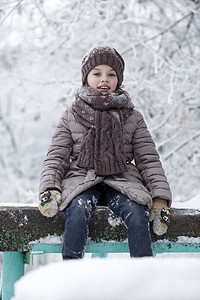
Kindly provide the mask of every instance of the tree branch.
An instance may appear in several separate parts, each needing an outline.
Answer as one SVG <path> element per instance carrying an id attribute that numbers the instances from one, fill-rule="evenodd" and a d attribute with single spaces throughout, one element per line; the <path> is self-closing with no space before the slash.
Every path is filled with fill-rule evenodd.
<path id="1" fill-rule="evenodd" d="M 19 7 L 24 0 L 20 0 L 8 13 L 1 21 L 0 24 L 0 27 L 10 15 L 15 9 Z"/>
<path id="2" fill-rule="evenodd" d="M 180 145 L 172 151 L 171 152 L 171 153 L 164 157 L 163 158 L 164 161 L 168 160 L 169 158 L 173 156 L 173 154 L 177 152 L 190 142 L 195 139 L 199 137 L 200 136 L 200 132 L 197 133 L 190 138 L 186 140 Z"/>
<path id="3" fill-rule="evenodd" d="M 155 35 L 142 41 L 142 43 L 145 43 L 153 40 L 163 35 L 167 32 L 174 28 L 175 26 L 181 22 L 186 19 L 190 16 L 193 16 L 196 11 L 197 13 L 197 11 L 200 7 L 200 5 L 196 7 L 195 11 L 191 11 L 178 20 L 173 23 L 168 27 L 162 31 Z M 122 52 L 123 55 L 132 50 L 132 47 L 129 47 L 123 51 Z M 139 43 L 134 46 L 136 47 L 140 46 L 140 43 Z"/>

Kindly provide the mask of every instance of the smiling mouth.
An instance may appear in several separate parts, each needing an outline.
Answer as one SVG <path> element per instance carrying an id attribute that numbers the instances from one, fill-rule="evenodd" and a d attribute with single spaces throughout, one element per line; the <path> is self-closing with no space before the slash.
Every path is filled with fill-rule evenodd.
<path id="1" fill-rule="evenodd" d="M 108 86 L 99 86 L 98 89 L 106 91 L 110 89 L 110 87 Z"/>

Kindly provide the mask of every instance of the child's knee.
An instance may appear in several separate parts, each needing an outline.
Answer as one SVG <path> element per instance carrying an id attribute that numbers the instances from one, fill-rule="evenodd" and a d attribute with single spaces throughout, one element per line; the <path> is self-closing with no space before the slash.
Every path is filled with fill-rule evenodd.
<path id="1" fill-rule="evenodd" d="M 90 219 L 92 215 L 92 213 L 96 205 L 97 199 L 95 202 L 95 200 L 92 196 L 92 199 L 82 197 L 78 197 L 74 199 L 69 207 L 66 211 L 66 219 L 69 215 L 72 217 L 76 220 L 83 218 Z"/>
<path id="2" fill-rule="evenodd" d="M 148 223 L 148 215 L 146 211 L 145 206 L 135 203 L 132 204 L 134 205 L 130 205 L 128 210 L 126 210 L 125 218 L 124 219 L 125 223 L 130 225 L 135 226 L 144 225 Z"/>

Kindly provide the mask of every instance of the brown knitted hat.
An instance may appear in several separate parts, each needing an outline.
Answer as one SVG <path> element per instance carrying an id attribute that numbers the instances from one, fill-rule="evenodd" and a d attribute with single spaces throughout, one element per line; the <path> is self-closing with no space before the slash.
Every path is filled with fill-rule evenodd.
<path id="1" fill-rule="evenodd" d="M 88 74 L 95 66 L 104 64 L 110 66 L 117 73 L 118 81 L 117 87 L 118 89 L 121 85 L 123 80 L 123 76 L 124 68 L 125 64 L 123 59 L 120 54 L 116 51 L 116 49 L 106 46 L 99 46 L 95 47 L 83 58 L 81 72 L 82 70 L 82 84 L 84 85 L 86 82 L 87 76 Z"/>

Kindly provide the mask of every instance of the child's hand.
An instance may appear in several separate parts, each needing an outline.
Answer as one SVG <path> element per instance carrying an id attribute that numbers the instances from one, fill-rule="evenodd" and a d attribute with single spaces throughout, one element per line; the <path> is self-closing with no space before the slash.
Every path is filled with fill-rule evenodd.
<path id="1" fill-rule="evenodd" d="M 50 190 L 52 191 L 47 191 L 40 195 L 40 200 L 39 207 L 38 207 L 40 211 L 43 215 L 47 217 L 51 217 L 55 216 L 58 212 L 58 206 L 61 202 L 61 194 L 59 191 L 55 190 Z"/>
<path id="2" fill-rule="evenodd" d="M 153 221 L 153 229 L 154 233 L 158 235 L 162 235 L 166 233 L 167 231 L 168 226 L 170 222 L 170 213 L 166 201 L 161 199 L 155 198 L 153 201 L 153 205 L 150 212 L 150 217 L 149 221 Z"/>

